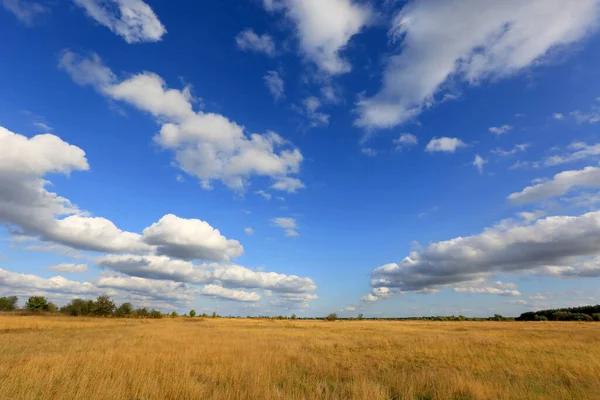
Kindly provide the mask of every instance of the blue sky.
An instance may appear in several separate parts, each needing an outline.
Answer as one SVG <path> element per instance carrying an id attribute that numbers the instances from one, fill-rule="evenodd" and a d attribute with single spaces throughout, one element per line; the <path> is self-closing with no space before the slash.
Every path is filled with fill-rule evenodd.
<path id="1" fill-rule="evenodd" d="M 41 294 L 61 304 L 73 298 L 108 294 L 120 301 L 183 312 L 192 309 L 239 315 L 321 315 L 336 311 L 342 315 L 395 316 L 454 314 L 486 316 L 498 312 L 512 316 L 536 308 L 598 303 L 600 268 L 600 192 L 599 144 L 596 132 L 600 121 L 599 36 L 600 1 L 569 2 L 542 0 L 528 2 L 292 0 L 179 2 L 128 0 L 75 0 L 67 2 L 0 0 L 0 34 L 3 38 L 0 76 L 0 218 L 4 227 L 0 244 L 0 294 Z"/>

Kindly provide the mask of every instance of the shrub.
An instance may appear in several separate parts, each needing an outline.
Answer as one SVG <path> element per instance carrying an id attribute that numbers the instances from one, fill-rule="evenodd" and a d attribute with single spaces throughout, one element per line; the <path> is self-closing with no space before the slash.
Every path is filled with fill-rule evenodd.
<path id="1" fill-rule="evenodd" d="M 332 313 L 328 315 L 325 318 L 326 321 L 333 321 L 337 320 L 337 315 L 336 313 Z"/>
<path id="2" fill-rule="evenodd" d="M 212 314 L 212 318 L 217 318 L 218 316 L 215 310 Z"/>
<path id="3" fill-rule="evenodd" d="M 113 314 L 115 310 L 116 306 L 114 302 L 107 296 L 99 296 L 95 302 L 93 302 L 92 314 L 99 316 L 109 316 Z"/>
<path id="4" fill-rule="evenodd" d="M 178 317 L 178 313 L 175 311 L 174 311 L 171 313 L 171 317 L 174 318 Z"/>
<path id="5" fill-rule="evenodd" d="M 548 318 L 546 316 L 542 315 L 535 315 L 534 319 L 536 320 L 534 321 L 548 321 Z"/>
<path id="6" fill-rule="evenodd" d="M 11 296 L 7 297 L 0 297 L 0 311 L 12 311 L 16 309 L 17 307 L 18 298 L 15 296 Z"/>
<path id="7" fill-rule="evenodd" d="M 195 317 L 196 315 L 196 314 L 195 310 L 191 310 L 189 313 L 190 318 L 191 317 Z"/>
<path id="8" fill-rule="evenodd" d="M 158 319 L 162 318 L 162 314 L 157 310 L 152 310 L 150 313 L 150 318 Z"/>
<path id="9" fill-rule="evenodd" d="M 292 314 L 291 317 L 292 320 L 296 320 L 297 318 L 296 314 Z"/>
<path id="10" fill-rule="evenodd" d="M 57 313 L 59 310 L 55 303 L 49 302 L 48 303 L 46 307 L 46 311 L 53 313 Z"/>
<path id="11" fill-rule="evenodd" d="M 593 320 L 596 321 L 600 321 L 600 313 L 596 313 L 592 315 Z"/>

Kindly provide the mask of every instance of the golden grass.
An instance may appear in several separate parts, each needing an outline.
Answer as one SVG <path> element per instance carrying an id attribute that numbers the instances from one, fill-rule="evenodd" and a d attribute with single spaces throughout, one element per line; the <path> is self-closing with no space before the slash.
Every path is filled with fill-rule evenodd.
<path id="1" fill-rule="evenodd" d="M 154 320 L 134 320 L 0 316 L 0 398 L 7 399 L 456 399 L 600 399 L 600 323 L 435 322 L 398 322 L 352 321 L 342 322 L 241 320 L 186 318 Z"/>

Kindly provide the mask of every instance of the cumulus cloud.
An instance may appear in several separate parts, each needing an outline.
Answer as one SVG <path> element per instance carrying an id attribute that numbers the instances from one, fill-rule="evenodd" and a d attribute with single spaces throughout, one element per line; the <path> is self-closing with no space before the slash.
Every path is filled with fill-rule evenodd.
<path id="1" fill-rule="evenodd" d="M 283 229 L 286 236 L 294 237 L 300 235 L 297 231 L 297 224 L 295 218 L 285 217 L 272 218 L 272 222 L 277 226 Z"/>
<path id="2" fill-rule="evenodd" d="M 244 128 L 220 114 L 193 111 L 193 100 L 189 86 L 183 90 L 169 89 L 163 79 L 155 74 L 147 72 L 141 73 L 119 82 L 108 68 L 104 66 L 96 54 L 88 58 L 80 56 L 67 50 L 63 53 L 59 66 L 70 73 L 76 83 L 93 86 L 101 93 L 111 99 L 122 101 L 153 115 L 161 126 L 160 131 L 153 140 L 162 148 L 173 152 L 175 156 L 174 164 L 189 175 L 197 177 L 205 188 L 211 188 L 213 180 L 219 180 L 233 190 L 244 190 L 250 177 L 254 175 L 271 177 L 276 180 L 288 177 L 299 172 L 303 157 L 300 151 L 276 133 L 269 131 L 262 134 L 254 133 L 248 134 Z"/>
<path id="3" fill-rule="evenodd" d="M 202 288 L 201 293 L 204 295 L 215 297 L 223 299 L 244 302 L 255 302 L 260 300 L 260 296 L 256 293 L 252 292 L 246 292 L 244 291 L 227 289 L 216 285 L 207 285 Z"/>
<path id="4" fill-rule="evenodd" d="M 108 28 L 114 33 L 122 37 L 127 43 L 154 42 L 161 40 L 162 36 L 167 32 L 150 6 L 141 0 L 74 0 L 75 4 L 84 9 L 87 15 L 102 25 Z"/>
<path id="5" fill-rule="evenodd" d="M 328 74 L 333 75 L 345 73 L 351 71 L 351 65 L 340 54 L 346 47 L 353 36 L 361 32 L 363 28 L 371 22 L 373 14 L 369 6 L 350 0 L 263 0 L 265 10 L 272 12 L 281 12 L 294 23 L 302 54 L 308 59 L 315 63 L 320 70 Z"/>
<path id="6" fill-rule="evenodd" d="M 20 21 L 26 25 L 32 25 L 37 18 L 49 12 L 48 8 L 40 3 L 35 1 L 19 0 L 0 0 L 0 4 L 6 9 L 14 14 Z"/>
<path id="7" fill-rule="evenodd" d="M 47 269 L 52 271 L 66 273 L 84 273 L 88 271 L 88 267 L 87 264 L 61 263 L 63 264 L 58 264 L 50 266 Z"/>
<path id="8" fill-rule="evenodd" d="M 271 95 L 275 100 L 279 100 L 284 97 L 284 82 L 280 75 L 277 71 L 271 70 L 265 74 L 263 78 L 268 90 Z"/>
<path id="9" fill-rule="evenodd" d="M 155 223 L 143 230 L 143 238 L 144 242 L 154 246 L 156 254 L 165 255 L 186 260 L 196 259 L 214 261 L 228 261 L 233 258 L 237 258 L 243 254 L 243 248 L 237 240 L 228 239 L 206 222 L 198 219 L 188 219 L 180 218 L 172 214 L 167 214 Z"/>
<path id="10" fill-rule="evenodd" d="M 564 115 L 561 113 L 554 113 L 553 116 L 554 119 L 560 120 L 564 119 Z"/>
<path id="11" fill-rule="evenodd" d="M 464 142 L 457 138 L 443 137 L 438 138 L 433 138 L 427 145 L 425 150 L 428 152 L 455 152 L 458 148 L 467 147 L 467 146 Z"/>
<path id="12" fill-rule="evenodd" d="M 517 204 L 524 204 L 537 202 L 549 198 L 560 196 L 565 194 L 576 188 L 587 187 L 595 188 L 600 187 L 600 168 L 589 166 L 579 170 L 564 171 L 555 175 L 553 179 L 531 186 L 526 187 L 520 192 L 513 193 L 508 196 L 508 200 Z"/>
<path id="13" fill-rule="evenodd" d="M 254 233 L 254 229 L 249 227 L 244 229 L 245 233 L 249 236 L 252 236 Z"/>
<path id="14" fill-rule="evenodd" d="M 98 217 L 92 217 L 81 211 L 67 199 L 50 192 L 46 188 L 48 181 L 42 178 L 49 173 L 71 174 L 71 172 L 88 170 L 89 166 L 83 150 L 65 142 L 55 135 L 49 134 L 38 135 L 28 138 L 0 127 L 0 221 L 17 226 L 26 233 L 36 235 L 44 240 L 56 242 L 79 249 L 99 251 L 127 251 L 132 252 L 149 250 L 149 246 L 140 241 L 141 235 L 119 230 L 111 221 Z"/>
<path id="15" fill-rule="evenodd" d="M 582 39 L 597 26 L 600 4 L 595 0 L 588 0 L 565 2 L 560 0 L 503 1 L 426 0 L 408 2 L 394 18 L 389 34 L 391 40 L 401 42 L 397 53 L 387 59 L 380 90 L 374 96 L 361 99 L 357 105 L 358 118 L 355 124 L 365 128 L 389 128 L 400 124 L 418 115 L 435 101 L 434 96 L 442 91 L 446 83 L 450 80 L 477 84 L 485 80 L 505 77 L 540 63 L 554 49 L 572 44 Z"/>
<path id="16" fill-rule="evenodd" d="M 293 275 L 286 275 L 273 272 L 254 271 L 245 267 L 234 264 L 206 264 L 196 265 L 188 261 L 172 259 L 166 256 L 114 255 L 107 255 L 96 259 L 96 265 L 132 276 L 151 279 L 169 280 L 194 284 L 214 284 L 229 288 L 264 289 L 280 293 L 301 293 L 314 291 L 316 287 L 315 283 L 309 278 L 304 278 Z"/>
<path id="17" fill-rule="evenodd" d="M 514 128 L 510 125 L 501 125 L 503 126 L 494 127 L 490 127 L 489 130 L 492 133 L 496 135 L 501 135 L 507 133 L 513 129 Z"/>
<path id="18" fill-rule="evenodd" d="M 552 216 L 537 220 L 533 223 L 521 224 L 515 223 L 487 228 L 480 234 L 433 243 L 421 250 L 412 252 L 400 262 L 387 264 L 377 268 L 372 273 L 373 277 L 371 283 L 374 288 L 383 287 L 401 291 L 413 291 L 479 281 L 499 273 L 530 271 L 548 266 L 577 268 L 579 258 L 600 254 L 600 212 L 591 212 L 578 216 Z"/>
<path id="19" fill-rule="evenodd" d="M 275 55 L 275 44 L 273 40 L 270 35 L 266 34 L 258 35 L 253 30 L 248 28 L 240 32 L 235 38 L 238 48 L 242 50 L 255 52 L 258 53 L 263 53 L 271 57 Z"/>

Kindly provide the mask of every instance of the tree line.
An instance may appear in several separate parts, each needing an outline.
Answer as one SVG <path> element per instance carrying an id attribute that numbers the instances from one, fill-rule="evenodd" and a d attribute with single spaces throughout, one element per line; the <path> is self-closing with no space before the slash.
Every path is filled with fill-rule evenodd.
<path id="1" fill-rule="evenodd" d="M 551 309 L 527 312 L 520 315 L 516 320 L 519 321 L 600 321 L 600 305 L 590 306 L 574 307 L 569 308 Z"/>

